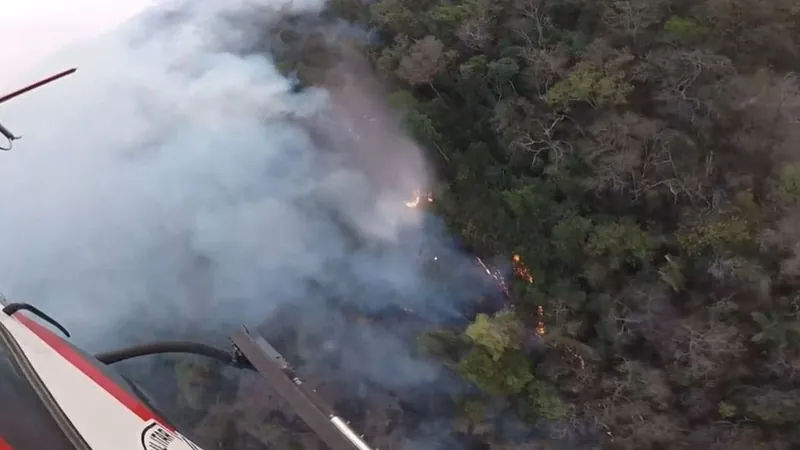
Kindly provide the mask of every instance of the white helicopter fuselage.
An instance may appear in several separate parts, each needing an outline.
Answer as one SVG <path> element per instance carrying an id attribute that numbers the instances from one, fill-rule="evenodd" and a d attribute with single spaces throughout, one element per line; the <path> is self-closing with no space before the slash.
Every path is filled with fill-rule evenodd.
<path id="1" fill-rule="evenodd" d="M 3 335 L 7 352 L 15 353 L 18 360 L 20 355 L 24 356 L 22 365 L 29 370 L 20 370 L 30 382 L 46 387 L 46 393 L 42 394 L 43 390 L 38 391 L 40 396 L 48 394 L 51 413 L 61 416 L 61 420 L 55 420 L 62 426 L 72 427 L 72 435 L 78 434 L 85 444 L 75 447 L 95 450 L 201 450 L 198 446 L 190 442 L 136 396 L 112 370 L 34 320 L 19 313 L 10 316 L 0 312 L 0 331 Z M 17 448 L 0 434 L 0 450 L 27 450 L 27 448 Z M 57 405 L 56 411 L 51 407 Z"/>

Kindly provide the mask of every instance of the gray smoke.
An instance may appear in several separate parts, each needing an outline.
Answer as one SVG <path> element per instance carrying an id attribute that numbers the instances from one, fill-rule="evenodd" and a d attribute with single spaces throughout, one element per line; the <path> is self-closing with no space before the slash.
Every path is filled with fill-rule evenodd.
<path id="1" fill-rule="evenodd" d="M 311 89 L 296 94 L 267 55 L 252 52 L 267 27 L 286 13 L 315 12 L 324 1 L 211 0 L 160 6 L 95 41 L 65 51 L 42 67 L 36 76 L 78 65 L 77 74 L 4 105 L 0 111 L 4 125 L 24 136 L 12 152 L 0 154 L 0 289 L 12 300 L 33 302 L 72 329 L 77 343 L 98 351 L 162 330 L 179 334 L 185 323 L 199 324 L 223 333 L 238 322 L 256 326 L 280 304 L 301 303 L 317 292 L 349 299 L 367 311 L 393 304 L 426 315 L 458 315 L 455 300 L 463 296 L 453 285 L 426 275 L 422 259 L 432 256 L 462 262 L 435 225 L 402 202 L 428 181 L 419 149 L 402 136 L 402 145 L 384 145 L 369 139 L 331 149 L 308 133 L 308 124 L 328 120 L 335 110 L 328 91 Z M 369 328 L 354 334 L 364 345 L 355 344 L 341 356 L 358 376 L 395 386 L 435 376 L 398 341 Z M 392 181 L 384 184 L 367 169 L 346 163 L 348 156 L 368 153 L 371 168 L 379 166 L 384 151 Z M 321 307 L 307 310 L 322 324 L 330 312 Z M 462 278 L 459 287 L 473 288 Z"/>

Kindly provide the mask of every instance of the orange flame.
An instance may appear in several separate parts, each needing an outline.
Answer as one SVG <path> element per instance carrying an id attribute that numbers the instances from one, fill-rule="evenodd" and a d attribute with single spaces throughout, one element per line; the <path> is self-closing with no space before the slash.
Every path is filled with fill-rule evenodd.
<path id="1" fill-rule="evenodd" d="M 524 264 L 521 260 L 521 258 L 518 254 L 514 254 L 512 258 L 513 266 L 513 271 L 515 275 L 531 284 L 535 282 L 535 279 L 528 268 Z"/>
<path id="2" fill-rule="evenodd" d="M 421 202 L 423 198 L 429 203 L 433 203 L 433 197 L 431 192 L 423 193 L 419 190 L 415 190 L 413 199 L 409 201 L 405 201 L 405 205 L 410 208 L 414 208 L 418 206 Z"/>
<path id="3" fill-rule="evenodd" d="M 485 273 L 494 280 L 497 286 L 507 298 L 510 294 L 507 283 L 501 272 L 495 268 L 491 268 L 479 257 L 475 255 L 475 260 Z M 513 271 L 514 275 L 531 284 L 535 282 L 535 279 L 528 268 L 523 263 L 519 254 L 513 254 L 512 259 Z M 423 199 L 430 203 L 434 202 L 432 193 L 428 192 L 424 193 L 420 190 L 416 190 L 412 200 L 404 202 L 407 208 L 415 208 L 419 206 Z M 542 306 L 537 306 L 537 321 L 535 329 L 537 335 L 544 335 L 546 332 L 546 326 L 544 322 L 544 312 Z M 434 260 L 439 259 L 436 256 Z"/>
<path id="4" fill-rule="evenodd" d="M 537 308 L 536 313 L 537 317 L 537 321 L 535 329 L 536 333 L 541 336 L 546 333 L 546 326 L 544 322 L 544 312 L 543 308 L 540 304 Z"/>

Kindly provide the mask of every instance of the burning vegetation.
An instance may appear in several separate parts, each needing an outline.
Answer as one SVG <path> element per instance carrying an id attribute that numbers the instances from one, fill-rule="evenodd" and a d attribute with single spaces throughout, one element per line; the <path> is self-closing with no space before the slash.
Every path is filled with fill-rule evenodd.
<path id="1" fill-rule="evenodd" d="M 499 290 L 506 298 L 510 300 L 511 296 L 508 286 L 508 282 L 502 270 L 495 267 L 491 267 L 484 262 L 479 256 L 475 255 L 474 259 L 479 268 L 492 280 Z M 522 257 L 518 254 L 511 255 L 511 269 L 512 275 L 523 282 L 530 284 L 535 283 L 535 279 L 529 268 L 522 262 Z M 433 203 L 433 198 L 432 193 L 428 192 L 423 194 L 421 190 L 416 190 L 412 200 L 405 202 L 406 206 L 410 208 L 414 208 L 418 207 L 424 198 L 429 203 Z M 544 320 L 544 306 L 538 305 L 535 312 L 536 318 L 535 332 L 542 337 L 546 332 L 546 326 Z M 434 256 L 435 260 L 439 258 Z"/>
<path id="2" fill-rule="evenodd" d="M 797 447 L 800 418 L 795 407 L 800 357 L 796 293 L 798 286 L 797 179 L 796 147 L 799 92 L 794 66 L 800 45 L 790 2 L 702 1 L 684 6 L 655 1 L 629 8 L 616 2 L 579 1 L 568 6 L 549 1 L 473 2 L 355 1 L 335 1 L 336 12 L 376 32 L 377 42 L 366 47 L 380 74 L 392 83 L 391 103 L 402 113 L 412 134 L 429 149 L 455 202 L 446 213 L 453 230 L 484 255 L 499 255 L 511 248 L 511 277 L 504 277 L 504 264 L 476 257 L 474 262 L 508 300 L 507 314 L 490 313 L 474 319 L 469 351 L 460 352 L 464 334 L 441 332 L 424 340 L 433 353 L 459 367 L 459 372 L 486 394 L 463 402 L 461 416 L 466 434 L 479 435 L 493 448 L 551 448 L 533 438 L 508 443 L 494 422 L 497 398 L 508 399 L 514 415 L 549 424 L 539 435 L 596 443 L 613 450 L 672 448 L 744 449 Z M 408 207 L 421 207 L 425 196 L 410 199 Z"/>
<path id="3" fill-rule="evenodd" d="M 433 203 L 433 197 L 431 192 L 423 192 L 417 189 L 414 194 L 411 200 L 406 201 L 405 204 L 408 208 L 416 208 L 420 206 L 420 204 L 424 202 Z"/>
<path id="4" fill-rule="evenodd" d="M 389 96 L 416 139 L 428 148 L 455 202 L 446 213 L 451 229 L 481 253 L 474 262 L 505 300 L 502 309 L 475 314 L 469 323 L 419 331 L 421 352 L 453 369 L 475 389 L 389 390 L 365 382 L 357 389 L 335 386 L 355 421 L 386 441 L 380 448 L 400 448 L 420 423 L 435 423 L 440 435 L 465 437 L 474 448 L 506 449 L 605 448 L 616 450 L 681 448 L 719 450 L 800 448 L 800 399 L 799 231 L 800 165 L 793 149 L 797 148 L 800 95 L 795 71 L 798 64 L 798 14 L 787 1 L 703 0 L 690 5 L 646 0 L 632 9 L 628 3 L 527 1 L 443 2 L 338 0 L 332 3 L 339 15 L 375 31 L 375 40 L 361 47 L 396 91 Z M 292 421 L 260 427 L 280 407 L 263 405 L 245 414 L 236 403 L 230 413 L 254 417 L 246 431 L 268 446 L 312 445 L 284 442 Z M 322 71 L 304 58 L 290 68 L 311 85 Z M 404 202 L 409 209 L 435 205 L 433 196 L 421 190 Z M 326 350 L 329 340 L 305 336 L 295 339 Z M 442 448 L 465 448 L 464 442 L 430 440 Z M 316 370 L 335 374 L 342 369 L 333 364 Z M 520 434 L 511 425 L 523 421 Z"/>

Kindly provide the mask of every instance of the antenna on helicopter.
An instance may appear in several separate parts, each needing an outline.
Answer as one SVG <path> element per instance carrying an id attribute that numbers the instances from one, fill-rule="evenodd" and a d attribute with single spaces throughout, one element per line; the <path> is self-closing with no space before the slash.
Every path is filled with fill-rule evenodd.
<path id="1" fill-rule="evenodd" d="M 0 97 L 0 104 L 49 83 L 76 72 L 77 68 L 72 68 L 64 71 L 41 80 Z M 0 146 L 0 150 L 5 151 L 11 150 L 13 146 L 13 142 L 21 138 L 21 136 L 16 136 L 9 130 L 0 123 L 0 133 L 7 139 L 8 143 L 7 147 Z"/>

